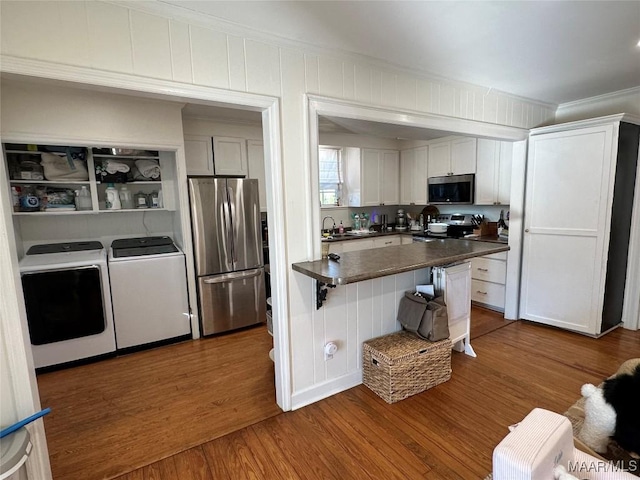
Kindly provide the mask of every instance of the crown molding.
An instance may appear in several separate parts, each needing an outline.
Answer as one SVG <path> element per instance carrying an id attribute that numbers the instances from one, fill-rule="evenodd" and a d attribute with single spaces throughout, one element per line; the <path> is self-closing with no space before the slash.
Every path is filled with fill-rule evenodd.
<path id="1" fill-rule="evenodd" d="M 640 95 L 640 86 L 630 88 L 601 95 L 564 103 L 558 105 L 557 110 L 559 112 L 566 109 L 572 109 L 578 107 L 606 102 L 610 102 L 619 98 L 635 95 Z"/>
<path id="2" fill-rule="evenodd" d="M 559 132 L 581 128 L 592 127 L 619 122 L 623 122 L 640 125 L 640 117 L 632 114 L 621 113 L 617 114 L 604 116 L 582 120 L 562 123 L 531 129 L 530 134 L 535 135 L 548 133 Z"/>

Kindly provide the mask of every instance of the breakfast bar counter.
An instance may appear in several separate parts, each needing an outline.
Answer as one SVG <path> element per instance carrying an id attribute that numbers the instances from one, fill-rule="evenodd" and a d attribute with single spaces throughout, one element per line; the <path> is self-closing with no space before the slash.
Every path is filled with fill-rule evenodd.
<path id="1" fill-rule="evenodd" d="M 338 261 L 325 258 L 316 261 L 295 263 L 291 265 L 294 270 L 326 284 L 331 285 L 343 285 L 414 270 L 429 267 L 444 266 L 476 257 L 497 253 L 509 250 L 509 246 L 505 244 L 485 242 L 476 240 L 454 239 L 449 238 L 430 241 L 343 253 Z"/>

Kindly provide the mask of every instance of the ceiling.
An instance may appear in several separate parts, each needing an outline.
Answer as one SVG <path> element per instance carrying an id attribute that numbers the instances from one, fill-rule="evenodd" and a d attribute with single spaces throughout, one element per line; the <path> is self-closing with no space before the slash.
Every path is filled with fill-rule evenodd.
<path id="1" fill-rule="evenodd" d="M 462 81 L 549 103 L 559 104 L 625 89 L 640 85 L 640 1 L 310 1 L 219 1 L 161 0 L 174 5 L 268 34 L 326 48 L 360 54 L 380 59 L 395 65 L 454 80 Z"/>

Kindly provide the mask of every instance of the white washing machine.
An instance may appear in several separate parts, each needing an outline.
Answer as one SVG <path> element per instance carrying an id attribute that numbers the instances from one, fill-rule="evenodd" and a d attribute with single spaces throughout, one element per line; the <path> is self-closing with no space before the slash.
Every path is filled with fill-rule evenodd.
<path id="1" fill-rule="evenodd" d="M 108 354 L 116 350 L 106 252 L 99 241 L 36 245 L 30 248 L 24 258 L 19 262 L 35 367 L 41 368 Z"/>
<path id="2" fill-rule="evenodd" d="M 170 237 L 162 237 L 148 237 L 114 240 L 109 251 L 108 258 L 117 346 L 119 350 L 138 346 L 191 338 L 191 326 L 187 290 L 185 255 L 174 244 Z"/>

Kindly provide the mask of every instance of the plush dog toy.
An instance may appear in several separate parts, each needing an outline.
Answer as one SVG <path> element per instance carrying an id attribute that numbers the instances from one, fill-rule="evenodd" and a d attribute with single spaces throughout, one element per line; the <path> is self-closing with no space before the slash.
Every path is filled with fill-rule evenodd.
<path id="1" fill-rule="evenodd" d="M 629 373 L 619 374 L 605 381 L 602 388 L 603 396 L 604 400 L 615 409 L 616 417 L 615 430 L 612 436 L 619 446 L 634 456 L 640 455 L 640 363 Z"/>
<path id="2" fill-rule="evenodd" d="M 578 438 L 595 451 L 599 453 L 606 453 L 610 437 L 618 443 L 619 447 L 625 450 L 635 457 L 640 456 L 640 359 L 632 359 L 623 363 L 616 373 L 604 382 L 601 388 L 588 384 L 583 385 L 581 392 L 585 400 L 584 408 L 585 416 L 582 428 L 578 434 Z"/>
<path id="3" fill-rule="evenodd" d="M 577 437 L 595 451 L 599 453 L 606 453 L 609 441 L 609 437 L 614 434 L 616 426 L 616 412 L 611 404 L 607 402 L 603 394 L 603 390 L 591 384 L 584 384 L 581 389 L 582 394 L 585 399 L 585 417 L 583 425 Z"/>
<path id="4" fill-rule="evenodd" d="M 581 480 L 577 477 L 576 477 L 567 471 L 565 467 L 562 465 L 558 465 L 554 468 L 553 472 L 555 480 Z"/>

